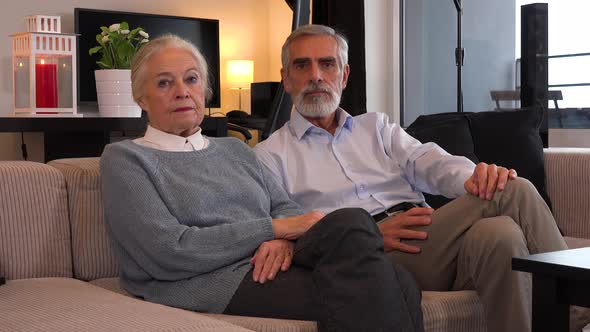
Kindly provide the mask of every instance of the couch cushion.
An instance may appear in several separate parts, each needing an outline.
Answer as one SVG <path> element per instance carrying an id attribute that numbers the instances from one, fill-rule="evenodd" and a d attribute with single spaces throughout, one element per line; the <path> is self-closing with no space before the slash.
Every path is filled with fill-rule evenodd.
<path id="1" fill-rule="evenodd" d="M 256 331 L 262 331 L 269 332 L 274 331 L 309 332 L 313 332 L 317 331 L 317 324 L 311 321 L 289 320 L 265 318 L 240 316 L 236 316 L 217 314 L 203 314 L 213 318 L 221 320 L 249 329 Z M 120 286 L 118 278 L 104 278 L 91 281 L 90 283 L 94 285 L 127 296 L 134 297 Z"/>
<path id="2" fill-rule="evenodd" d="M 434 142 L 453 155 L 465 156 L 476 164 L 480 161 L 475 154 L 475 148 L 469 123 L 467 116 L 472 113 L 440 113 L 424 116 L 420 116 L 406 129 L 409 134 L 423 143 Z M 436 209 L 451 201 L 452 200 L 441 195 L 432 195 L 424 192 L 426 202 L 432 207 Z"/>
<path id="3" fill-rule="evenodd" d="M 556 221 L 562 231 L 568 236 L 580 238 L 590 238 L 590 193 L 590 176 L 587 175 L 590 169 L 590 149 L 576 148 L 549 148 L 544 150 L 544 158 L 545 168 L 547 175 L 547 189 L 552 201 L 554 209 L 553 210 Z"/>
<path id="4" fill-rule="evenodd" d="M 520 111 L 502 111 L 467 113 L 444 113 L 419 116 L 407 129 L 408 132 L 423 143 L 433 141 L 452 154 L 465 156 L 475 162 L 480 161 L 488 163 L 493 163 L 510 168 L 516 169 L 519 175 L 531 181 L 545 201 L 551 208 L 551 202 L 545 190 L 545 173 L 543 161 L 543 147 L 539 132 L 539 128 L 542 118 L 542 113 L 532 110 L 524 110 Z M 438 198 L 435 202 L 427 196 L 427 203 L 436 208 L 440 206 Z M 472 143 L 466 143 L 462 140 L 472 140 Z"/>
<path id="5" fill-rule="evenodd" d="M 564 239 L 569 249 L 573 249 L 580 248 L 590 247 L 590 239 L 584 238 L 577 238 L 565 236 Z"/>
<path id="6" fill-rule="evenodd" d="M 0 275 L 10 279 L 16 279 L 40 277 L 72 277 L 72 271 L 70 233 L 68 218 L 67 197 L 65 182 L 62 174 L 53 168 L 41 163 L 22 161 L 1 161 L 0 169 Z"/>
<path id="7" fill-rule="evenodd" d="M 475 291 L 460 291 L 438 292 L 425 291 L 423 293 L 422 303 L 425 331 L 434 332 L 486 332 L 483 307 Z M 273 332 L 317 332 L 317 323 L 309 321 L 289 320 L 213 314 L 205 314 L 211 317 L 228 322 L 232 324 L 256 331 Z M 91 281 L 92 284 L 127 296 L 132 296 L 121 288 L 117 278 L 107 278 Z"/>
<path id="8" fill-rule="evenodd" d="M 64 173 L 68 195 L 68 201 L 72 235 L 73 267 L 75 278 L 83 280 L 90 280 L 118 276 L 118 269 L 104 225 L 103 208 L 101 197 L 99 173 L 99 158 L 73 158 L 54 160 L 47 163 Z"/>
<path id="9" fill-rule="evenodd" d="M 266 318 L 242 316 L 238 316 L 218 314 L 205 314 L 208 316 L 216 319 L 225 321 L 234 325 L 237 325 L 250 330 L 265 332 L 317 332 L 317 323 L 312 321 L 293 320 Z"/>
<path id="10" fill-rule="evenodd" d="M 117 293 L 123 295 L 131 297 L 136 297 L 121 287 L 121 286 L 119 282 L 119 278 L 117 277 L 113 277 L 111 278 L 106 278 L 96 279 L 89 281 L 89 283 L 95 286 L 109 290 Z"/>
<path id="11" fill-rule="evenodd" d="M 423 291 L 422 305 L 425 331 L 450 332 L 483 332 L 487 331 L 485 320 L 485 315 L 483 305 L 475 291 L 453 291 L 443 292 Z"/>
<path id="12" fill-rule="evenodd" d="M 475 152 L 481 162 L 493 163 L 517 170 L 519 176 L 526 178 L 534 185 L 547 204 L 551 208 L 551 202 L 545 190 L 545 170 L 543 156 L 543 144 L 539 132 L 543 114 L 539 111 L 533 110 L 523 110 L 519 111 L 499 111 L 474 113 L 469 116 L 470 124 L 474 139 Z"/>
<path id="13" fill-rule="evenodd" d="M 407 132 L 415 138 L 422 142 L 435 142 L 451 154 L 465 156 L 473 162 L 478 164 L 479 160 L 475 153 L 475 147 L 473 142 L 472 133 L 469 124 L 468 115 L 473 113 L 441 113 L 424 116 L 420 116 L 407 128 Z"/>
<path id="14" fill-rule="evenodd" d="M 424 327 L 426 332 L 486 332 L 485 320 L 483 307 L 477 295 L 474 291 L 459 291 L 439 292 L 423 291 L 422 307 L 424 318 Z M 210 314 L 211 317 L 229 322 L 255 331 L 276 332 L 285 332 L 289 331 L 306 332 L 312 332 L 317 331 L 317 325 L 315 322 L 291 320 L 268 319 L 264 318 Z"/>
<path id="15" fill-rule="evenodd" d="M 176 331 L 180 332 L 197 331 L 249 331 L 240 327 L 196 313 L 139 300 L 111 292 L 78 280 L 65 278 L 37 278 L 11 281 L 0 287 L 0 329 L 8 331 L 42 331 L 46 332 L 83 331 L 137 332 L 164 331 Z"/>

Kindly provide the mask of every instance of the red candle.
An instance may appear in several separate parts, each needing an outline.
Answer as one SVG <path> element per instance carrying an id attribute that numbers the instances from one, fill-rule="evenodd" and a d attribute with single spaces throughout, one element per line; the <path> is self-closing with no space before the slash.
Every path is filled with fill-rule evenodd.
<path id="1" fill-rule="evenodd" d="M 57 68 L 56 64 L 47 64 L 41 63 L 35 65 L 36 83 L 36 108 L 57 108 Z"/>

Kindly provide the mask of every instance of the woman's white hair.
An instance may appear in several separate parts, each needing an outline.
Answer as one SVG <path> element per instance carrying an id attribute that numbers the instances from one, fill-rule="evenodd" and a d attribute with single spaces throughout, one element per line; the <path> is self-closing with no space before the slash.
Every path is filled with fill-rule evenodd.
<path id="1" fill-rule="evenodd" d="M 323 36 L 323 35 L 332 37 L 336 40 L 337 44 L 338 58 L 340 67 L 343 68 L 348 62 L 348 44 L 346 38 L 343 34 L 337 32 L 331 27 L 320 25 L 308 24 L 310 25 L 303 25 L 292 32 L 286 40 L 282 47 L 281 54 L 282 66 L 284 70 L 288 70 L 289 52 L 289 47 L 293 41 L 300 37 L 305 36 L 316 35 Z"/>
<path id="2" fill-rule="evenodd" d="M 131 68 L 132 94 L 136 103 L 143 95 L 143 86 L 145 82 L 145 69 L 147 61 L 155 54 L 167 48 L 174 48 L 186 50 L 193 56 L 197 63 L 197 70 L 200 77 L 203 81 L 206 99 L 210 98 L 212 94 L 210 87 L 208 73 L 208 66 L 206 60 L 197 47 L 190 42 L 182 38 L 172 34 L 166 34 L 150 41 L 138 50 L 132 61 Z"/>

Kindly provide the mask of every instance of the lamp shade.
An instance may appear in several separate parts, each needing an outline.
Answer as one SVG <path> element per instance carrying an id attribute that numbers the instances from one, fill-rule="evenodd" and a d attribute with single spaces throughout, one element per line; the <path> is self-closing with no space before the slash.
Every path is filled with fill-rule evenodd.
<path id="1" fill-rule="evenodd" d="M 254 64 L 252 60 L 227 60 L 227 80 L 230 88 L 249 88 L 251 83 L 253 82 L 253 76 Z"/>

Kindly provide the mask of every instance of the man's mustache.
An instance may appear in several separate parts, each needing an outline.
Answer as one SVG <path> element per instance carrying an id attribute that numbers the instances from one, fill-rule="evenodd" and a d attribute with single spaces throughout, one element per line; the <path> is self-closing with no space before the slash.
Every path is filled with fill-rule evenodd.
<path id="1" fill-rule="evenodd" d="M 303 89 L 302 93 L 304 94 L 312 92 L 325 92 L 331 94 L 331 90 L 325 85 L 321 83 L 310 83 Z"/>

